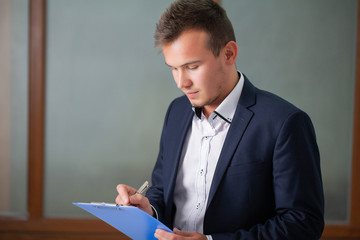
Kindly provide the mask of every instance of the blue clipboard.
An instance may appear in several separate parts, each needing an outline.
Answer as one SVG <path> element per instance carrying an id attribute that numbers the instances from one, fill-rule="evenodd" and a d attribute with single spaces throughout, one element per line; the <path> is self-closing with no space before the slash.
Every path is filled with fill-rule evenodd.
<path id="1" fill-rule="evenodd" d="M 156 229 L 160 229 L 172 232 L 169 228 L 152 216 L 148 214 L 142 210 L 136 207 L 132 206 L 118 206 L 114 204 L 98 203 L 85 203 L 73 202 L 73 204 L 85 210 L 104 221 L 113 227 L 117 229 L 126 235 L 135 240 L 139 240 L 156 239 L 154 236 Z"/>

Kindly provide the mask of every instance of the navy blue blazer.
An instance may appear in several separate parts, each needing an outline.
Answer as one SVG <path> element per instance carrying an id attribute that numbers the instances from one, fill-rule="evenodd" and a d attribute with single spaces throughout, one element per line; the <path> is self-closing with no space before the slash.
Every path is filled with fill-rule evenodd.
<path id="1" fill-rule="evenodd" d="M 324 203 L 319 154 L 314 130 L 310 119 L 307 114 L 274 94 L 257 89 L 245 78 L 242 93 L 238 103 L 237 108 L 220 155 L 211 186 L 204 221 L 204 234 L 212 235 L 213 239 L 302 239 L 306 240 L 319 239 L 324 227 Z M 161 138 L 159 155 L 152 174 L 152 186 L 147 193 L 150 203 L 157 209 L 160 220 L 172 229 L 176 207 L 173 201 L 173 195 L 180 158 L 184 141 L 193 117 L 192 106 L 185 95 L 174 100 L 169 107 L 165 119 Z"/>

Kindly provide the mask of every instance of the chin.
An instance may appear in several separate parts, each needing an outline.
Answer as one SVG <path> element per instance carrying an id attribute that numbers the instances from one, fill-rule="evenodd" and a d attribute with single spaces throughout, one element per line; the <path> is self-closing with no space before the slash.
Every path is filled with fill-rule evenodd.
<path id="1" fill-rule="evenodd" d="M 192 99 L 188 98 L 188 99 L 193 107 L 199 108 L 203 108 L 206 104 L 207 106 L 206 102 L 200 101 L 199 99 L 195 100 L 197 99 Z"/>
<path id="2" fill-rule="evenodd" d="M 204 105 L 196 103 L 192 101 L 190 101 L 191 105 L 194 107 L 198 108 L 202 108 Z"/>

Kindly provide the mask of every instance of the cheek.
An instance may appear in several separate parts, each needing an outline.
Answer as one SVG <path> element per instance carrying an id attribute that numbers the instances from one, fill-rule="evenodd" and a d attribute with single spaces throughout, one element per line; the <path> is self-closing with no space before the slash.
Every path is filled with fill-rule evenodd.
<path id="1" fill-rule="evenodd" d="M 208 84 L 210 79 L 208 78 L 210 77 L 209 70 L 205 68 L 200 68 L 202 69 L 199 69 L 192 74 L 192 76 L 191 76 L 193 81 L 196 82 L 196 85 L 206 87 Z"/>
<path id="2" fill-rule="evenodd" d="M 198 84 L 200 87 L 201 85 L 203 89 L 207 89 L 208 91 L 212 89 L 216 83 L 215 82 L 216 77 L 213 72 L 212 69 L 203 69 L 198 75 Z"/>

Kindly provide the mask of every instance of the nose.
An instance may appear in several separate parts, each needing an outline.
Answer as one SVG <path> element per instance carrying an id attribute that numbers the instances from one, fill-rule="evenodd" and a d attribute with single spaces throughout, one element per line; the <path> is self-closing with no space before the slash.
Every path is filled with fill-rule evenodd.
<path id="1" fill-rule="evenodd" d="M 185 71 L 181 70 L 178 70 L 177 72 L 177 76 L 174 76 L 176 81 L 177 87 L 180 89 L 182 89 L 190 86 L 191 84 L 191 82 L 187 75 Z"/>

